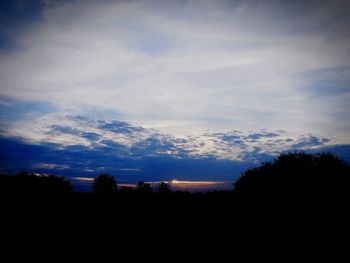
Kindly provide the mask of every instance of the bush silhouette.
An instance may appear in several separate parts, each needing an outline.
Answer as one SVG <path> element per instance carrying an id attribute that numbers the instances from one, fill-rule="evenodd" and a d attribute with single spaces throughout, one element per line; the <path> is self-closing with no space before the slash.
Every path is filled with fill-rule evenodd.
<path id="1" fill-rule="evenodd" d="M 106 174 L 102 174 L 100 175 L 94 179 L 93 186 L 93 192 L 99 194 L 112 194 L 116 192 L 117 190 L 117 182 L 113 176 Z"/>
<path id="2" fill-rule="evenodd" d="M 250 196 L 256 195 L 265 197 L 272 196 L 309 196 L 311 197 L 348 195 L 350 192 L 350 170 L 348 165 L 336 156 L 329 153 L 315 154 L 315 155 L 302 152 L 288 153 L 282 154 L 271 162 L 264 163 L 259 167 L 247 170 L 234 184 L 234 193 Z"/>

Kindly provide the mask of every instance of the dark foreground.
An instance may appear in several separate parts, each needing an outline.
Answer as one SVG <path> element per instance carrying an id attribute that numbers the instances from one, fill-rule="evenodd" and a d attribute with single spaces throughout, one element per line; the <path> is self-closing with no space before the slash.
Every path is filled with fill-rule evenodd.
<path id="1" fill-rule="evenodd" d="M 198 193 L 178 192 L 165 194 L 153 193 L 116 193 L 107 195 L 91 193 L 29 193 L 23 194 L 3 192 L 1 196 L 1 207 L 3 218 L 16 221 L 17 220 L 23 224 L 41 222 L 48 222 L 73 225 L 77 227 L 96 223 L 102 221 L 117 229 L 123 226 L 132 224 L 136 227 L 164 225 L 170 228 L 179 225 L 187 226 L 204 224 L 217 227 L 229 226 L 233 224 L 250 222 L 255 225 L 281 220 L 306 220 L 309 216 L 315 223 L 330 219 L 340 222 L 347 219 L 350 207 L 350 199 L 348 195 L 334 193 L 321 196 L 305 195 L 278 196 L 270 195 L 263 196 L 257 195 L 246 196 L 233 192 L 223 192 Z"/>
<path id="2" fill-rule="evenodd" d="M 167 240 L 179 240 L 176 246 L 198 242 L 219 243 L 226 240 L 249 244 L 256 241 L 260 245 L 269 244 L 267 240 L 273 237 L 275 242 L 296 237 L 298 244 L 315 240 L 319 242 L 339 240 L 347 240 L 350 223 L 350 180 L 349 165 L 329 154 L 313 155 L 299 153 L 279 156 L 275 161 L 247 171 L 237 180 L 233 191 L 201 193 L 172 192 L 164 186 L 156 191 L 150 191 L 146 184 L 139 184 L 139 189 L 117 189 L 114 179 L 106 175 L 101 175 L 95 181 L 95 193 L 75 193 L 66 181 L 58 177 L 40 177 L 24 174 L 16 176 L 0 176 L 0 192 L 2 233 L 9 232 L 9 236 L 15 238 L 24 236 L 30 240 L 38 235 L 45 240 L 57 239 L 63 236 L 66 244 L 73 237 L 78 238 L 80 242 L 118 240 L 131 246 L 139 242 L 146 246 L 154 246 L 151 240 L 157 239 L 157 245 L 167 246 Z M 325 239 L 330 234 L 334 237 Z"/>
<path id="3" fill-rule="evenodd" d="M 70 251 L 78 255 L 76 259 L 88 258 L 95 253 L 106 260 L 115 254 L 142 259 L 162 255 L 180 260 L 190 255 L 197 260 L 200 256 L 203 260 L 211 255 L 213 262 L 217 262 L 218 258 L 243 253 L 246 258 L 252 256 L 261 258 L 260 250 L 275 256 L 285 250 L 284 257 L 290 258 L 291 254 L 303 248 L 318 255 L 324 249 L 329 250 L 328 244 L 341 243 L 347 249 L 346 241 L 348 237 L 350 218 L 348 214 L 350 203 L 346 196 L 341 195 L 317 197 L 306 195 L 284 197 L 274 196 L 245 196 L 232 192 L 216 192 L 204 194 L 178 193 L 161 194 L 157 193 L 116 193 L 112 195 L 102 195 L 91 193 L 38 193 L 16 194 L 6 191 L 1 194 L 2 237 L 14 250 L 12 255 L 19 255 L 28 249 L 34 259 L 44 255 L 42 251 L 50 251 L 50 257 L 63 255 L 62 261 L 71 257 Z M 310 246 L 316 246 L 317 250 L 313 252 Z"/>

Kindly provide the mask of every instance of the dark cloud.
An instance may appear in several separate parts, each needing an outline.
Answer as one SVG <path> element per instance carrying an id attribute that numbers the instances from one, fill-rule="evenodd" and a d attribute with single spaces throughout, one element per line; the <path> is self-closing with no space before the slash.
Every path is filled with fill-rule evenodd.
<path id="1" fill-rule="evenodd" d="M 81 135 L 82 138 L 88 139 L 88 140 L 93 142 L 98 141 L 101 137 L 102 136 L 96 133 L 90 132 L 83 132 Z"/>
<path id="2" fill-rule="evenodd" d="M 327 138 L 321 138 L 314 136 L 311 135 L 307 137 L 303 137 L 297 140 L 295 144 L 292 145 L 292 148 L 295 149 L 303 149 L 313 147 L 319 147 L 325 145 L 323 144 L 329 141 L 329 139 Z"/>
<path id="3" fill-rule="evenodd" d="M 95 175 L 101 172 L 109 172 L 116 176 L 121 180 L 135 182 L 142 179 L 147 180 L 195 179 L 220 180 L 227 179 L 231 180 L 234 176 L 239 174 L 247 165 L 240 162 L 225 160 L 220 160 L 205 157 L 200 159 L 189 157 L 185 159 L 174 158 L 168 155 L 159 155 L 155 157 L 149 156 L 143 156 L 143 158 L 135 158 L 128 156 L 119 156 L 114 153 L 119 149 L 113 149 L 116 151 L 109 151 L 104 148 L 93 149 L 82 146 L 69 146 L 62 149 L 57 145 L 37 145 L 29 144 L 17 139 L 8 139 L 0 138 L 1 159 L 0 162 L 2 170 L 13 172 L 24 170 L 29 170 L 41 172 L 55 173 L 70 176 L 91 176 L 91 170 Z M 135 173 L 130 173 L 130 169 L 138 170 L 135 178 Z M 115 143 L 113 147 L 119 147 Z M 42 164 L 52 164 L 46 166 Z M 130 168 L 128 169 L 122 169 L 126 167 Z"/>
<path id="4" fill-rule="evenodd" d="M 260 133 L 252 133 L 245 137 L 245 139 L 253 141 L 256 141 L 262 138 L 271 138 L 280 136 L 279 134 L 270 132 L 262 132 Z"/>
<path id="5" fill-rule="evenodd" d="M 56 125 L 52 125 L 48 127 L 49 129 L 49 131 L 47 131 L 47 134 L 51 135 L 64 134 L 68 134 L 77 135 L 79 136 L 83 133 L 78 129 L 67 126 Z"/>
<path id="6" fill-rule="evenodd" d="M 41 20 L 42 16 L 43 6 L 42 0 L 2 0 L 0 3 L 0 49 L 6 49 L 13 48 L 16 44 L 15 38 L 18 31 L 36 21 Z"/>
<path id="7" fill-rule="evenodd" d="M 125 122 L 117 121 L 108 121 L 110 122 L 104 121 L 98 121 L 99 125 L 97 127 L 104 130 L 111 131 L 116 133 L 127 134 L 133 133 L 140 132 L 144 131 L 144 128 L 135 126 L 133 126 Z"/>

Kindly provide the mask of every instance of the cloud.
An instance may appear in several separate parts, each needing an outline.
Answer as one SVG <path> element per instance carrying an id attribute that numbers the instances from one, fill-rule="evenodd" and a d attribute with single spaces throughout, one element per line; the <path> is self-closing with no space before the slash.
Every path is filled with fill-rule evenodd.
<path id="1" fill-rule="evenodd" d="M 119 121 L 114 121 L 116 120 L 112 121 L 108 121 L 110 122 L 103 121 L 99 121 L 98 129 L 99 128 L 104 130 L 111 131 L 117 133 L 127 133 L 125 134 L 140 132 L 144 131 L 145 130 L 141 127 L 138 127 L 132 126 L 127 123 Z"/>
<path id="2" fill-rule="evenodd" d="M 257 162 L 264 156 L 273 156 L 286 150 L 315 149 L 326 146 L 337 144 L 337 140 L 312 134 L 301 135 L 294 137 L 282 130 L 269 131 L 263 130 L 256 132 L 246 132 L 237 130 L 217 132 L 207 132 L 178 137 L 170 134 L 163 133 L 157 130 L 133 125 L 127 122 L 114 120 L 95 120 L 80 116 L 61 116 L 56 113 L 44 117 L 41 121 L 13 124 L 6 127 L 2 132 L 5 137 L 11 138 L 16 137 L 34 144 L 45 145 L 51 145 L 55 148 L 77 152 L 81 151 L 85 152 L 89 149 L 109 158 L 110 155 L 124 158 L 137 159 L 152 157 L 167 156 L 180 159 L 196 159 L 211 158 L 219 160 L 227 160 Z M 34 131 L 29 134 L 28 130 Z"/>
<path id="3" fill-rule="evenodd" d="M 168 133 L 186 136 L 191 126 L 191 132 L 197 132 L 207 129 L 214 130 L 238 128 L 246 132 L 266 128 L 271 130 L 284 129 L 297 134 L 316 131 L 348 140 L 349 92 L 349 81 L 346 74 L 349 70 L 349 18 L 345 15 L 350 6 L 344 2 L 314 1 L 292 3 L 280 1 L 173 1 L 64 1 L 57 4 L 47 3 L 41 13 L 41 20 L 17 34 L 14 40 L 16 49 L 0 53 L 0 77 L 1 95 L 28 101 L 41 101 L 54 105 L 60 113 L 69 111 L 79 116 L 88 109 L 108 109 L 124 116 L 124 120 L 146 127 L 152 127 Z M 118 127 L 117 123 L 105 123 L 112 126 Z"/>
<path id="4" fill-rule="evenodd" d="M 259 142 L 247 143 L 247 147 L 237 153 L 234 159 L 224 159 L 220 149 L 225 142 L 217 140 L 215 146 L 206 154 L 199 154 L 201 146 L 198 139 L 185 141 L 192 143 L 192 147 L 181 153 L 181 158 L 175 154 L 168 154 L 165 149 L 180 148 L 176 143 L 176 139 L 171 143 L 166 144 L 160 143 L 161 139 L 154 141 L 155 137 L 145 145 L 140 145 L 136 150 L 114 142 L 101 142 L 101 146 L 92 147 L 79 145 L 77 140 L 75 145 L 63 145 L 45 142 L 34 143 L 18 138 L 0 137 L 0 168 L 2 172 L 15 172 L 26 170 L 35 172 L 50 173 L 75 177 L 79 176 L 88 177 L 95 176 L 100 173 L 110 173 L 117 177 L 120 182 L 133 183 L 139 180 L 157 181 L 174 179 L 181 180 L 199 180 L 230 181 L 237 177 L 246 169 L 272 159 L 279 152 L 298 148 L 313 152 L 327 151 L 335 153 L 349 162 L 350 154 L 350 145 L 327 145 L 327 140 L 313 136 L 305 136 L 293 141 L 290 145 L 279 142 L 267 142 L 274 139 L 259 138 Z M 297 145 L 293 149 L 293 143 Z M 229 152 L 225 154 L 230 156 Z"/>
<path id="5" fill-rule="evenodd" d="M 155 156 L 146 155 L 141 158 L 134 158 L 131 156 L 125 156 L 119 154 L 119 149 L 91 148 L 83 146 L 67 146 L 62 149 L 59 145 L 47 144 L 32 144 L 19 139 L 7 138 L 0 138 L 1 152 L 2 157 L 0 161 L 0 167 L 2 171 L 11 172 L 17 172 L 23 170 L 71 176 L 89 176 L 107 172 L 117 176 L 118 180 L 126 182 L 135 182 L 139 180 L 150 180 L 155 181 L 176 179 L 180 180 L 185 179 L 220 180 L 227 179 L 239 174 L 246 164 L 227 160 L 219 160 L 212 158 L 178 158 L 165 154 L 159 154 Z"/>
<path id="6" fill-rule="evenodd" d="M 69 169 L 69 166 L 65 165 L 56 164 L 52 163 L 38 163 L 33 165 L 33 168 L 43 169 L 47 169 L 49 170 L 53 169 L 58 170 Z"/>
<path id="7" fill-rule="evenodd" d="M 307 136 L 303 136 L 296 141 L 292 146 L 295 149 L 302 149 L 316 147 L 314 146 L 319 147 L 330 141 L 330 139 L 326 138 L 319 138 L 315 136 L 311 135 Z"/>

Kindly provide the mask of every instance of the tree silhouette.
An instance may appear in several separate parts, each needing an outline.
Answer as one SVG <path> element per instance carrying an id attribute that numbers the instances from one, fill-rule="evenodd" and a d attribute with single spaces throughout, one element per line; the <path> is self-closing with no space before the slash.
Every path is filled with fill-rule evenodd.
<path id="1" fill-rule="evenodd" d="M 171 190 L 169 184 L 165 182 L 161 182 L 158 186 L 157 191 L 159 192 L 157 193 L 163 194 L 167 194 L 171 193 Z"/>
<path id="2" fill-rule="evenodd" d="M 101 194 L 112 194 L 116 192 L 117 190 L 117 183 L 116 179 L 112 176 L 107 174 L 100 174 L 99 176 L 94 179 L 93 185 L 93 189 L 94 193 Z"/>
<path id="3" fill-rule="evenodd" d="M 137 191 L 140 193 L 152 193 L 153 191 L 152 186 L 150 184 L 146 183 L 143 181 L 139 181 L 137 185 Z"/>
<path id="4" fill-rule="evenodd" d="M 329 153 L 315 154 L 315 155 L 302 152 L 288 153 L 282 154 L 272 161 L 264 163 L 259 167 L 247 170 L 234 184 L 234 193 L 250 196 L 256 195 L 265 197 L 270 196 L 296 196 L 294 195 L 315 197 L 324 196 L 332 197 L 342 195 L 346 195 L 350 193 L 350 166 L 336 156 Z"/>

